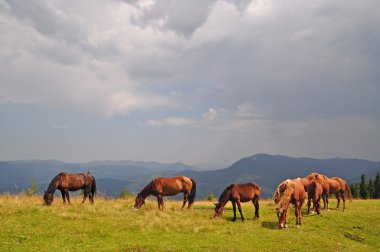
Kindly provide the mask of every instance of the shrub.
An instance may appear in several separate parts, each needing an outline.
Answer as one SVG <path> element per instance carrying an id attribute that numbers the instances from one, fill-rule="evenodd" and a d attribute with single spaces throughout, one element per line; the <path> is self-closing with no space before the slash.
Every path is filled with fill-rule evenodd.
<path id="1" fill-rule="evenodd" d="M 211 192 L 210 191 L 207 195 L 206 199 L 208 200 L 206 201 L 216 201 L 216 196 Z"/>
<path id="2" fill-rule="evenodd" d="M 37 194 L 38 190 L 37 184 L 35 180 L 33 178 L 31 185 L 26 189 L 25 194 L 28 196 L 33 196 Z"/>
<path id="3" fill-rule="evenodd" d="M 126 189 L 123 189 L 119 195 L 119 198 L 124 199 L 133 197 L 133 195 L 129 190 L 125 188 Z"/>

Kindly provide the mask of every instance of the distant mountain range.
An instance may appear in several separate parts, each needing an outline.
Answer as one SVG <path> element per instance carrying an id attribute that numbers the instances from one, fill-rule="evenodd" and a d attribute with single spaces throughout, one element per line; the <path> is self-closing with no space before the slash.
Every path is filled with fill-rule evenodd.
<path id="1" fill-rule="evenodd" d="M 271 196 L 277 185 L 286 178 L 304 177 L 311 172 L 320 172 L 332 177 L 339 176 L 351 183 L 359 180 L 361 173 L 372 178 L 380 169 L 380 163 L 366 160 L 337 158 L 327 159 L 301 158 L 295 158 L 279 155 L 259 154 L 241 159 L 225 169 L 211 170 L 204 170 L 180 163 L 164 164 L 156 162 L 125 161 L 95 161 L 84 163 L 69 163 L 53 160 L 29 160 L 0 162 L 0 192 L 19 192 L 24 190 L 35 180 L 41 191 L 46 188 L 52 178 L 61 171 L 74 172 L 84 172 L 88 170 L 94 175 L 97 181 L 98 191 L 108 196 L 117 196 L 125 188 L 135 193 L 156 176 L 170 176 L 183 175 L 191 177 L 197 182 L 197 198 L 204 198 L 210 191 L 218 196 L 227 185 L 233 183 L 256 182 L 262 187 L 262 198 Z"/>

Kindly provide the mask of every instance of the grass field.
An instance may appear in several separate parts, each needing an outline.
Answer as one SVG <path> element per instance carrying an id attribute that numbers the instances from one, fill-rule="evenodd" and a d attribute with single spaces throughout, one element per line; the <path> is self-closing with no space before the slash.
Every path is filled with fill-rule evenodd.
<path id="1" fill-rule="evenodd" d="M 209 202 L 196 202 L 192 210 L 180 211 L 181 203 L 176 201 L 165 201 L 165 211 L 158 211 L 156 203 L 153 199 L 138 211 L 131 209 L 134 199 L 122 200 L 95 199 L 95 205 L 80 205 L 80 198 L 74 198 L 72 206 L 62 205 L 61 198 L 56 197 L 51 207 L 42 206 L 41 197 L 36 197 L 1 195 L 0 200 L 0 251 L 255 251 L 306 251 L 380 251 L 380 200 L 357 200 L 347 203 L 347 211 L 323 211 L 320 216 L 304 214 L 302 227 L 298 229 L 295 226 L 294 210 L 289 215 L 289 229 L 277 230 L 277 218 L 274 211 L 275 207 L 271 201 L 261 201 L 260 220 L 253 221 L 254 212 L 252 204 L 246 203 L 242 205 L 246 220 L 243 224 L 240 220 L 232 223 L 232 208 L 229 202 L 222 218 L 213 219 L 213 204 Z M 336 202 L 332 200 L 334 207 Z"/>

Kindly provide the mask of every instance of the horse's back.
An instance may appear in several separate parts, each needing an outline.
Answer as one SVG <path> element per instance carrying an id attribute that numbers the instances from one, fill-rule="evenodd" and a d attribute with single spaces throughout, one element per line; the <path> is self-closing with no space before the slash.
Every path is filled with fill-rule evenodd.
<path id="1" fill-rule="evenodd" d="M 257 184 L 253 183 L 247 183 L 245 184 L 232 184 L 228 187 L 226 189 L 230 188 L 231 192 L 231 196 L 236 199 L 240 199 L 240 201 L 244 202 L 251 201 L 252 199 L 260 196 L 261 189 Z"/>
<path id="2" fill-rule="evenodd" d="M 177 176 L 175 177 L 158 177 L 156 178 L 152 181 L 153 185 L 153 190 L 157 192 L 155 193 L 161 194 L 165 196 L 169 196 L 177 194 L 184 191 L 188 191 L 192 188 L 192 183 L 191 179 L 185 176 Z"/>

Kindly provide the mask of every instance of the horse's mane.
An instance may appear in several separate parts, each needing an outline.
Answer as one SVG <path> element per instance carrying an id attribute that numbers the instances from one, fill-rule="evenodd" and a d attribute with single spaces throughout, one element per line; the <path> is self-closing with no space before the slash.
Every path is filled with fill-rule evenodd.
<path id="1" fill-rule="evenodd" d="M 222 202 L 227 202 L 229 199 L 230 194 L 229 196 L 230 191 L 234 185 L 235 184 L 232 184 L 230 185 L 224 189 L 224 190 L 220 196 L 219 199 L 220 204 Z"/>
<path id="2" fill-rule="evenodd" d="M 61 172 L 52 179 L 47 190 L 47 192 L 53 192 L 55 191 L 57 186 L 56 187 L 56 182 L 64 173 L 65 172 Z"/>
<path id="3" fill-rule="evenodd" d="M 285 204 L 290 203 L 288 202 L 292 199 L 291 198 L 294 191 L 294 182 L 289 179 L 283 182 L 286 183 L 286 188 L 282 194 L 281 197 L 280 202 L 279 200 L 278 207 L 279 209 L 284 207 Z M 278 189 L 279 191 L 279 188 Z"/>
<path id="4" fill-rule="evenodd" d="M 282 194 L 280 190 L 280 188 L 283 184 L 287 185 L 292 182 L 291 181 L 290 179 L 286 179 L 286 180 L 280 183 L 277 187 L 274 194 L 273 195 L 273 199 L 277 196 L 275 195 L 279 195 L 281 196 Z"/>
<path id="5" fill-rule="evenodd" d="M 151 189 L 153 185 L 154 181 L 153 183 L 153 180 L 145 186 L 139 193 L 143 198 L 147 198 L 146 197 L 151 194 Z"/>

